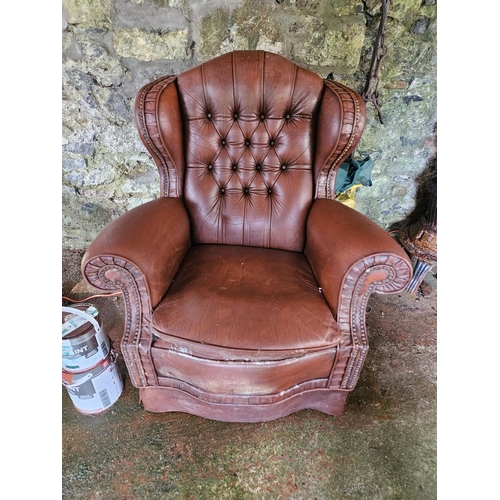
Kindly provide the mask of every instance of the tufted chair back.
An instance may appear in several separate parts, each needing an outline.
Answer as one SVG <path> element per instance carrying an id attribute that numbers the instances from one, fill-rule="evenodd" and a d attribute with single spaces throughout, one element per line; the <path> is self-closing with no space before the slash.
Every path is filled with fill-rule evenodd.
<path id="1" fill-rule="evenodd" d="M 186 73 L 177 78 L 185 124 L 186 163 L 184 197 L 186 206 L 193 219 L 193 240 L 199 243 L 216 243 L 255 246 L 302 251 L 303 245 L 305 220 L 313 198 L 312 158 L 314 143 L 314 130 L 313 121 L 323 87 L 321 78 L 276 55 L 262 52 L 238 52 L 213 60 Z"/>
<path id="2" fill-rule="evenodd" d="M 178 76 L 163 78 L 145 87 L 138 95 L 136 119 L 141 137 L 158 164 L 162 178 L 162 195 L 183 198 L 191 219 L 191 236 L 194 244 L 226 244 L 303 251 L 306 219 L 314 197 L 328 197 L 328 190 L 334 179 L 334 166 L 347 156 L 350 143 L 363 129 L 353 103 L 354 94 L 336 83 L 328 81 L 278 55 L 262 51 L 236 51 L 213 59 Z M 342 103 L 342 91 L 348 96 Z"/>

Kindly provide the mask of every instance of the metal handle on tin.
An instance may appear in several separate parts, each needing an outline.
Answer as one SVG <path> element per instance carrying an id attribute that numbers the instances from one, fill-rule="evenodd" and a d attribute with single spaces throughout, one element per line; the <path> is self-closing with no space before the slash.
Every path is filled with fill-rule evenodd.
<path id="1" fill-rule="evenodd" d="M 92 316 L 84 311 L 74 308 L 63 306 L 62 307 L 62 311 L 75 314 L 86 319 L 94 326 L 96 333 L 100 330 L 100 327 L 98 323 L 93 316 Z M 63 337 L 67 334 L 64 334 Z"/>

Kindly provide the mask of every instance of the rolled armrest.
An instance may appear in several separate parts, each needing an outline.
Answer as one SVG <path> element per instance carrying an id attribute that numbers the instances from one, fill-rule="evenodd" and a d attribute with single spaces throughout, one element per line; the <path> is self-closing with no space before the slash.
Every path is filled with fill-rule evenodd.
<path id="1" fill-rule="evenodd" d="M 325 298 L 335 314 L 340 310 L 342 297 L 348 287 L 350 294 L 354 288 L 353 281 L 359 281 L 359 277 L 363 275 L 363 290 L 370 292 L 393 293 L 404 289 L 411 278 L 412 270 L 411 261 L 403 249 L 390 235 L 374 222 L 362 214 L 334 200 L 315 199 L 307 219 L 305 255 L 321 288 Z"/>
<path id="2" fill-rule="evenodd" d="M 158 304 L 170 285 L 181 262 L 190 246 L 190 233 L 189 218 L 181 199 L 162 197 L 139 206 L 122 215 L 105 227 L 88 248 L 82 259 L 82 274 L 91 285 L 104 289 L 103 283 L 106 283 L 106 289 L 111 288 L 112 278 L 102 279 L 101 274 L 106 272 L 107 267 L 102 265 L 120 261 L 121 266 L 131 265 L 143 275 L 152 309 Z M 121 288 L 123 284 L 117 283 L 115 288 Z"/>

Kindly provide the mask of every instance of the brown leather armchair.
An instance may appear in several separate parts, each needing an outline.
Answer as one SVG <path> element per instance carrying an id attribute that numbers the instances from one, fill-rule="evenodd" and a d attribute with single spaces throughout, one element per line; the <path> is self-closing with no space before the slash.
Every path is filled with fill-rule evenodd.
<path id="1" fill-rule="evenodd" d="M 262 51 L 236 51 L 216 58 L 179 75 L 160 78 L 142 88 L 136 97 L 135 114 L 139 134 L 160 170 L 161 197 L 132 209 L 108 225 L 89 246 L 82 260 L 82 272 L 90 284 L 105 291 L 122 290 L 126 314 L 122 351 L 132 381 L 146 410 L 154 412 L 181 411 L 223 421 L 266 421 L 306 408 L 341 415 L 348 394 L 356 384 L 368 350 L 365 314 L 370 293 L 393 293 L 403 290 L 411 279 L 412 266 L 406 254 L 390 235 L 362 214 L 333 200 L 336 169 L 353 151 L 366 123 L 364 102 L 357 93 L 336 82 L 323 79 L 280 56 Z"/>

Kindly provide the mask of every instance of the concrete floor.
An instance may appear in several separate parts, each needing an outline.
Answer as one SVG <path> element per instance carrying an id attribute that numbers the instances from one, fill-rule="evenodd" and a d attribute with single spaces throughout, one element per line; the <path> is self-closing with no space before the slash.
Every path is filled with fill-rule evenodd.
<path id="1" fill-rule="evenodd" d="M 434 270 L 427 275 L 423 289 L 415 297 L 407 293 L 371 296 L 367 321 L 369 331 L 370 351 L 356 388 L 349 396 L 344 415 L 336 417 L 309 410 L 304 410 L 272 422 L 249 424 L 216 422 L 181 413 L 156 414 L 145 412 L 138 400 L 138 390 L 131 385 L 122 358 L 116 360 L 124 379 L 124 392 L 109 410 L 94 417 L 81 414 L 73 405 L 66 389 L 62 387 L 62 498 L 119 500 L 140 499 L 368 499 L 437 499 L 436 386 L 437 282 Z M 91 299 L 100 312 L 114 349 L 119 352 L 123 323 L 121 297 Z M 82 283 L 79 268 L 81 252 L 63 252 L 63 295 L 76 299 L 84 298 L 94 292 Z"/>

